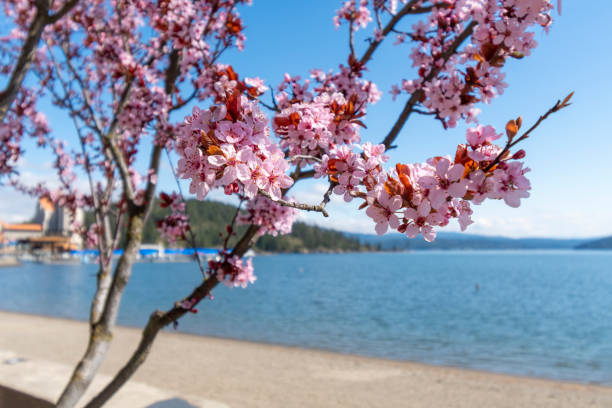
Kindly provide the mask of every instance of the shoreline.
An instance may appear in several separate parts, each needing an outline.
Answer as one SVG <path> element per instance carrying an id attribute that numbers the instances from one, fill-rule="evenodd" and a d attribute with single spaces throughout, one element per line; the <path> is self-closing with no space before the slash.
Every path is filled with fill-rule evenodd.
<path id="1" fill-rule="evenodd" d="M 163 331 L 159 335 L 149 358 L 129 383 L 133 390 L 119 393 L 109 406 L 132 407 L 135 400 L 123 405 L 122 400 L 142 394 L 142 398 L 179 398 L 199 406 L 229 407 L 334 406 L 372 406 L 389 407 L 410 405 L 416 407 L 543 407 L 612 406 L 612 388 L 599 385 L 582 384 L 538 378 L 515 376 L 454 367 L 437 366 L 414 362 L 397 361 L 319 350 L 197 335 L 188 333 Z M 23 363 L 0 364 L 0 385 L 48 400 L 55 400 L 73 367 L 85 349 L 88 326 L 84 321 L 1 311 L 0 316 L 0 353 L 25 359 Z M 100 389 L 125 361 L 138 342 L 140 329 L 118 326 L 109 354 L 100 371 L 103 378 L 90 392 Z M 40 375 L 35 386 L 32 381 L 33 372 L 39 369 L 43 373 L 52 372 L 56 375 Z M 32 365 L 24 373 L 27 382 L 16 373 L 28 364 Z"/>
<path id="2" fill-rule="evenodd" d="M 413 360 L 398 360 L 371 355 L 346 352 L 337 350 L 296 345 L 260 341 L 195 333 L 170 329 L 166 327 L 159 333 L 168 336 L 191 337 L 195 339 L 199 339 L 241 344 L 252 348 L 257 346 L 308 352 L 327 354 L 331 356 L 343 356 L 349 358 L 370 360 L 385 363 L 394 363 L 411 366 L 415 366 L 426 369 L 456 370 L 460 372 L 470 372 L 482 375 L 488 375 L 520 379 L 558 383 L 571 385 L 599 387 L 612 390 L 612 378 L 609 384 L 592 381 L 583 381 L 552 378 L 540 376 L 516 374 L 499 371 L 492 371 L 457 365 L 436 364 Z M 0 309 L 0 322 L 4 314 L 9 315 L 38 318 L 76 323 L 87 325 L 87 321 L 76 318 L 10 311 Z M 121 324 L 116 326 L 119 329 L 132 330 L 140 334 L 144 327 Z M 0 327 L 0 346 L 1 344 L 2 331 Z"/>

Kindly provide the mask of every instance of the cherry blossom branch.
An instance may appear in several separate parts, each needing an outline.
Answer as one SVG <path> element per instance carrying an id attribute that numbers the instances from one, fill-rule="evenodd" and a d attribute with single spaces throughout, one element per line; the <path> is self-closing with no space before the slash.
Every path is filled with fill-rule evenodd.
<path id="1" fill-rule="evenodd" d="M 155 183 L 149 178 L 145 194 L 145 203 L 141 206 L 134 206 L 134 194 L 130 180 L 129 172 L 122 153 L 116 145 L 114 140 L 107 135 L 113 155 L 121 157 L 116 162 L 122 175 L 125 196 L 128 200 L 128 212 L 127 241 L 124 253 L 119 260 L 101 320 L 102 324 L 110 331 L 115 322 L 124 287 L 127 283 L 131 275 L 131 267 L 142 240 L 142 230 L 152 206 Z M 157 144 L 153 150 L 149 168 L 153 170 L 153 174 L 157 175 L 162 147 Z M 172 59 L 167 71 L 166 79 L 170 82 L 176 79 L 174 64 L 179 64 L 178 57 Z M 171 93 L 175 85 L 166 83 L 166 89 Z M 129 91 L 123 92 L 126 99 Z M 110 135 L 113 132 L 111 124 Z M 116 114 L 120 113 L 120 109 Z"/>
<path id="2" fill-rule="evenodd" d="M 575 92 L 571 92 L 563 101 L 558 100 L 554 106 L 547 111 L 544 115 L 540 116 L 534 125 L 530 128 L 518 139 L 510 144 L 509 147 L 512 147 L 523 140 L 529 137 L 530 133 L 533 131 L 545 120 L 553 113 L 555 113 L 571 105 L 570 101 L 574 93 Z"/>
<path id="3" fill-rule="evenodd" d="M 63 17 L 77 4 L 79 0 L 70 0 L 65 3 L 63 7 L 54 14 L 48 16 L 48 23 L 52 24 L 57 22 L 58 21 Z"/>
<path id="4" fill-rule="evenodd" d="M 330 181 L 328 189 L 325 193 L 321 202 L 319 206 L 323 208 L 328 204 L 331 198 L 331 194 L 333 191 L 334 187 L 338 185 L 338 183 L 334 181 Z"/>
<path id="5" fill-rule="evenodd" d="M 72 63 L 69 56 L 67 38 L 62 43 L 61 49 L 64 55 L 65 62 L 72 76 L 80 87 L 83 98 L 83 102 L 90 115 L 90 120 L 94 123 L 89 125 L 101 138 L 103 135 L 103 126 L 96 114 L 92 105 L 92 100 L 84 81 Z M 59 72 L 60 71 L 57 67 L 55 71 Z M 52 54 L 51 57 L 53 59 Z"/>
<path id="6" fill-rule="evenodd" d="M 113 138 L 105 135 L 104 140 L 105 144 L 107 145 L 118 168 L 121 178 L 123 184 L 124 194 L 127 200 L 133 202 L 135 198 L 134 188 L 130 179 L 129 167 L 126 162 L 122 152 L 119 148 L 115 142 Z"/>
<path id="7" fill-rule="evenodd" d="M 26 39 L 22 46 L 20 54 L 14 67 L 9 80 L 4 90 L 0 94 L 0 123 L 4 122 L 7 113 L 11 105 L 16 97 L 26 75 L 33 61 L 36 47 L 40 40 L 43 31 L 48 21 L 48 13 L 47 15 L 48 4 L 44 7 L 37 3 L 37 11 L 29 27 Z"/>
<path id="8" fill-rule="evenodd" d="M 353 57 L 355 56 L 354 39 L 354 32 L 355 34 L 354 25 L 354 19 L 351 19 L 349 23 L 349 42 L 350 56 Z"/>
<path id="9" fill-rule="evenodd" d="M 223 243 L 223 250 L 226 251 L 228 250 L 229 239 L 230 239 L 234 232 L 235 225 L 238 215 L 240 214 L 241 208 L 245 198 L 241 197 L 240 201 L 233 216 L 228 228 L 226 232 L 227 234 Z"/>
<path id="10" fill-rule="evenodd" d="M 108 129 L 105 133 L 105 137 L 112 140 L 115 136 L 116 130 L 119 123 L 119 116 L 125 107 L 129 99 L 130 95 L 133 85 L 134 77 L 129 75 L 126 79 L 126 83 L 117 105 L 117 107 L 113 113 L 113 119 Z"/>
<path id="11" fill-rule="evenodd" d="M 271 111 L 278 112 L 280 112 L 280 110 L 277 106 L 273 106 L 266 103 L 261 100 L 258 100 L 258 101 L 262 106 Z"/>
<path id="12" fill-rule="evenodd" d="M 56 22 L 69 12 L 78 2 L 78 0 L 71 0 L 65 3 L 63 7 L 55 14 L 50 16 L 48 13 L 49 9 L 49 4 L 47 0 L 35 2 L 37 10 L 35 15 L 29 27 L 24 44 L 22 45 L 20 54 L 12 71 L 11 76 L 5 88 L 0 94 L 0 123 L 4 121 L 9 108 L 17 95 L 18 91 L 22 84 L 34 58 L 35 50 L 39 42 L 45 27 Z"/>
<path id="13" fill-rule="evenodd" d="M 381 142 L 385 147 L 386 151 L 393 148 L 392 144 L 399 134 L 399 133 L 413 111 L 414 107 L 422 96 L 423 92 L 422 88 L 413 93 L 407 102 L 394 125 L 383 141 Z M 465 40 L 471 35 L 476 24 L 476 22 L 471 22 L 442 55 L 441 59 L 442 63 L 432 68 L 428 75 L 423 79 L 422 84 L 425 84 L 435 78 L 450 58 L 458 49 Z"/>
<path id="14" fill-rule="evenodd" d="M 124 214 L 121 210 L 117 211 L 116 220 L 112 244 L 109 248 L 109 258 L 111 258 L 114 250 L 118 245 L 119 240 L 121 236 L 121 230 L 122 232 L 121 225 L 123 220 L 123 216 Z"/>
<path id="15" fill-rule="evenodd" d="M 190 96 L 180 102 L 178 102 L 170 108 L 169 107 L 169 112 L 173 112 L 173 111 L 181 109 L 195 99 L 199 90 L 198 88 L 194 88 L 193 92 L 190 95 Z"/>
<path id="16" fill-rule="evenodd" d="M 96 222 L 102 230 L 101 239 L 99 242 L 99 247 L 100 255 L 103 263 L 108 263 L 110 259 L 105 259 L 108 247 L 111 240 L 107 217 L 105 222 L 98 196 L 95 187 L 92 175 L 92 171 L 89 156 L 86 147 L 82 129 L 77 120 L 78 115 L 74 114 L 71 117 L 78 136 L 79 142 L 84 159 L 84 167 L 87 175 L 96 218 Z M 68 85 L 63 76 L 56 60 L 51 51 L 50 43 L 46 42 L 48 50 L 49 57 L 56 71 L 57 77 L 64 92 L 64 98 L 56 97 L 72 114 L 77 112 L 71 99 Z"/>
<path id="17" fill-rule="evenodd" d="M 521 135 L 518 139 L 514 140 L 514 136 L 520 125 L 514 129 L 510 129 L 507 125 L 508 141 L 504 148 L 497 156 L 483 171 L 486 173 L 499 163 L 505 156 L 513 146 L 528 138 L 533 131 L 545 120 L 552 114 L 557 112 L 571 105 L 570 101 L 574 93 L 573 91 L 567 96 L 565 97 L 563 101 L 559 100 L 545 114 L 541 115 L 537 121 L 525 132 Z M 513 122 L 512 120 L 509 125 Z"/>
<path id="18" fill-rule="evenodd" d="M 329 216 L 327 212 L 323 203 L 318 205 L 312 205 L 301 203 L 292 202 L 281 199 L 274 199 L 270 194 L 263 190 L 259 189 L 258 193 L 263 196 L 280 205 L 283 206 L 294 208 L 307 211 L 319 212 L 323 214 L 324 218 Z"/>
<path id="19" fill-rule="evenodd" d="M 313 169 L 306 171 L 302 172 L 299 167 L 298 167 L 292 177 L 296 182 L 299 180 L 306 179 L 314 177 L 315 173 L 315 170 Z"/>
<path id="20" fill-rule="evenodd" d="M 387 24 L 382 31 L 382 36 L 385 37 L 391 32 L 392 32 L 401 19 L 407 15 L 414 14 L 421 14 L 429 12 L 434 8 L 448 7 L 448 3 L 439 3 L 430 7 L 415 7 L 419 0 L 412 0 L 403 6 L 401 10 L 395 14 Z M 365 65 L 369 61 L 380 44 L 382 43 L 383 39 L 379 40 L 373 40 L 359 61 L 361 65 Z"/>
<path id="21" fill-rule="evenodd" d="M 95 325 L 99 320 L 110 288 L 111 281 L 110 266 L 113 250 L 116 245 L 119 232 L 120 214 L 117 218 L 117 227 L 115 231 L 115 240 L 111 241 L 110 223 L 107 211 L 104 211 L 99 199 L 92 176 L 92 170 L 82 130 L 77 120 L 77 115 L 71 115 L 78 137 L 84 159 L 84 167 L 87 175 L 95 213 L 96 223 L 101 231 L 99 234 L 98 247 L 100 259 L 96 282 L 96 291 L 93 297 L 90 309 L 90 335 L 94 335 Z M 68 108 L 70 112 L 77 112 L 70 97 L 68 86 L 62 75 L 57 63 L 51 52 L 49 50 L 50 58 L 56 70 L 58 79 L 64 91 L 63 105 Z M 106 185 L 111 186 L 110 181 Z"/>
<path id="22" fill-rule="evenodd" d="M 108 253 L 111 241 L 111 232 L 109 229 L 109 224 L 107 215 L 103 214 L 102 207 L 94 184 L 89 156 L 81 131 L 76 122 L 76 118 L 73 117 L 77 131 L 82 153 L 84 157 L 84 165 L 86 172 L 90 189 L 97 223 L 102 230 L 101 237 L 99 241 L 99 246 L 100 256 L 104 257 L 101 262 L 106 263 L 104 264 L 110 263 L 110 256 Z"/>

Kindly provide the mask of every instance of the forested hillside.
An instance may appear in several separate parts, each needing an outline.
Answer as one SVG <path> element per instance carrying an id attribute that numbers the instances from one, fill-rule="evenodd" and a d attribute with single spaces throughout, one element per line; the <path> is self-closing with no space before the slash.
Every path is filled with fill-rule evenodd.
<path id="1" fill-rule="evenodd" d="M 291 234 L 276 237 L 264 236 L 259 239 L 255 247 L 257 251 L 280 252 L 324 252 L 347 251 L 364 251 L 376 249 L 374 245 L 360 243 L 358 239 L 349 237 L 338 231 L 311 226 L 297 221 L 293 226 L 293 230 Z M 218 233 L 225 230 L 225 226 L 229 224 L 236 211 L 235 207 L 224 203 L 208 201 L 187 200 L 187 212 L 190 218 L 190 225 L 196 238 L 196 246 L 201 247 L 216 247 L 222 245 L 222 238 Z M 159 234 L 156 228 L 156 222 L 167 214 L 168 210 L 155 206 L 150 218 L 144 229 L 143 238 L 143 243 L 156 243 L 159 239 Z M 237 230 L 238 236 L 246 228 L 240 225 Z M 179 242 L 178 245 L 189 246 L 186 242 Z"/>
<path id="2" fill-rule="evenodd" d="M 589 241 L 577 246 L 577 249 L 612 249 L 612 236 L 608 237 Z"/>

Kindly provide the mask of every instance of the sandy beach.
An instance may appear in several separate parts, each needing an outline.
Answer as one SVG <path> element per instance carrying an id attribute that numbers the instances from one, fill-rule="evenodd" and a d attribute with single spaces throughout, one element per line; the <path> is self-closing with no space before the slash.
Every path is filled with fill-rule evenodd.
<path id="1" fill-rule="evenodd" d="M 429 366 L 421 364 L 398 362 L 311 350 L 189 335 L 168 331 L 159 335 L 152 354 L 130 383 L 111 400 L 109 407 L 187 408 L 192 407 L 483 407 L 612 407 L 612 388 L 516 377 L 459 369 Z M 33 401 L 38 405 L 24 405 L 24 393 L 49 402 L 55 400 L 84 349 L 87 336 L 87 325 L 83 322 L 37 316 L 0 312 L 0 387 L 0 407 L 45 406 L 42 401 Z M 118 327 L 112 347 L 97 379 L 85 399 L 101 388 L 128 357 L 138 341 L 140 333 L 137 329 Z"/>

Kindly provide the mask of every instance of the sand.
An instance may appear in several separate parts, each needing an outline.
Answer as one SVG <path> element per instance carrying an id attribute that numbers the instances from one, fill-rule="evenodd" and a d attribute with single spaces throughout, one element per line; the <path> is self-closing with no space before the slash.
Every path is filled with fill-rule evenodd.
<path id="1" fill-rule="evenodd" d="M 128 385 L 111 400 L 108 406 L 117 408 L 258 407 L 478 407 L 530 407 L 612 407 L 612 388 L 493 374 L 469 370 L 429 366 L 421 364 L 398 362 L 311 350 L 189 335 L 168 331 L 159 336 L 150 357 Z M 0 385 L 16 391 L 0 390 L 0 407 L 21 407 L 16 401 L 24 396 L 14 391 L 26 393 L 44 400 L 53 401 L 70 375 L 72 367 L 84 350 L 87 336 L 87 324 L 77 321 L 0 312 Z M 116 331 L 112 348 L 88 397 L 105 384 L 128 357 L 138 341 L 140 333 L 137 329 L 119 327 Z"/>
<path id="2" fill-rule="evenodd" d="M 0 252 L 0 267 L 13 267 L 19 265 L 19 262 L 16 257 L 3 255 Z"/>

